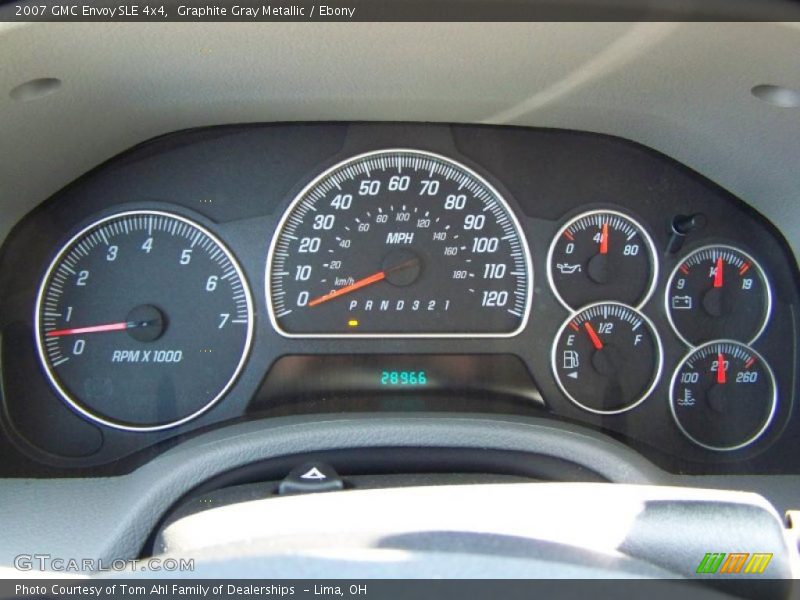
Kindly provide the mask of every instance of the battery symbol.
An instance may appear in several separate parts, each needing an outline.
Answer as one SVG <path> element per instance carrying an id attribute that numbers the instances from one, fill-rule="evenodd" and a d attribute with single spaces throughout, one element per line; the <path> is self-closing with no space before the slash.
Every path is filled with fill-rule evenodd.
<path id="1" fill-rule="evenodd" d="M 691 296 L 672 296 L 672 308 L 676 310 L 692 310 L 692 300 Z"/>

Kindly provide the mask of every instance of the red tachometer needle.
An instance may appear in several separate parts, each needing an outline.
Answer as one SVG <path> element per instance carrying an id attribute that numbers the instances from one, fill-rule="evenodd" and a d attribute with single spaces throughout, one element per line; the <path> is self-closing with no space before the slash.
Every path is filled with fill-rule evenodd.
<path id="1" fill-rule="evenodd" d="M 135 323 L 127 322 L 116 322 L 107 324 L 77 328 L 56 330 L 51 331 L 46 333 L 46 337 L 57 337 L 71 335 L 116 331 L 125 330 L 137 325 Z"/>
<path id="2" fill-rule="evenodd" d="M 361 279 L 349 285 L 339 288 L 312 300 L 307 305 L 311 307 L 318 305 L 338 297 L 352 292 L 383 280 L 386 276 L 385 271 L 381 271 Z"/>
<path id="3" fill-rule="evenodd" d="M 592 327 L 588 321 L 583 324 L 587 332 L 592 343 L 597 350 L 601 350 L 603 348 L 603 344 L 597 334 Z"/>
<path id="4" fill-rule="evenodd" d="M 600 244 L 600 254 L 608 254 L 608 223 L 604 223 L 602 229 L 601 239 Z"/>
<path id="5" fill-rule="evenodd" d="M 718 354 L 717 361 L 718 365 L 717 372 L 717 384 L 726 384 L 726 373 L 724 363 L 724 355 L 720 352 Z"/>
<path id="6" fill-rule="evenodd" d="M 719 288 L 723 287 L 723 269 L 724 263 L 721 256 L 717 258 L 713 286 L 715 288 Z"/>

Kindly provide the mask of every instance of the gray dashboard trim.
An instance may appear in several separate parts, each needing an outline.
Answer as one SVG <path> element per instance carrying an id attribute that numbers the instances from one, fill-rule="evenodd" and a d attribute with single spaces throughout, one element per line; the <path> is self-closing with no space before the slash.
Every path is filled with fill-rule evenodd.
<path id="1" fill-rule="evenodd" d="M 800 123 L 796 109 L 774 107 L 755 98 L 749 89 L 760 84 L 798 85 L 800 23 L 597 23 L 254 23 L 189 23 L 0 23 L 0 56 L 9 57 L 0 71 L 0 191 L 0 240 L 27 211 L 71 181 L 108 158 L 144 140 L 178 129 L 226 123 L 309 121 L 404 121 L 479 123 L 566 128 L 610 134 L 640 142 L 681 161 L 738 195 L 782 228 L 797 258 L 800 254 L 800 213 L 796 209 L 799 176 L 789 157 L 800 154 Z M 13 99 L 8 92 L 27 80 L 47 76 L 63 81 L 56 94 L 26 102 Z"/>
<path id="2" fill-rule="evenodd" d="M 161 516 L 185 493 L 211 477 L 254 461 L 316 450 L 381 447 L 428 447 L 477 448 L 523 451 L 566 459 L 587 466 L 614 482 L 636 484 L 686 485 L 736 488 L 739 479 L 745 488 L 756 487 L 763 491 L 775 479 L 782 485 L 777 497 L 787 500 L 798 497 L 800 478 L 731 478 L 676 477 L 665 473 L 628 448 L 606 436 L 571 425 L 528 418 L 488 418 L 473 416 L 372 416 L 350 415 L 322 417 L 290 417 L 237 424 L 202 434 L 170 450 L 128 475 L 104 478 L 39 480 L 29 479 L 7 479 L 0 486 L 0 522 L 4 523 L 0 544 L 0 568 L 13 566 L 13 557 L 22 553 L 46 553 L 63 558 L 93 558 L 107 560 L 136 557 Z"/>
<path id="3" fill-rule="evenodd" d="M 291 417 L 238 424 L 201 435 L 168 451 L 132 473 L 120 477 L 52 480 L 8 479 L 0 484 L 0 521 L 5 525 L 0 544 L 0 566 L 11 566 L 16 554 L 43 552 L 65 558 L 98 558 L 106 560 L 135 557 L 153 528 L 167 509 L 185 493 L 203 481 L 233 468 L 268 458 L 318 450 L 396 446 L 486 448 L 541 453 L 587 465 L 611 481 L 642 484 L 656 483 L 662 478 L 658 469 L 626 447 L 603 436 L 574 427 L 528 419 L 483 419 L 475 417 L 408 417 L 334 416 L 328 417 Z"/>
<path id="4" fill-rule="evenodd" d="M 364 490 L 257 499 L 207 509 L 175 520 L 162 530 L 155 548 L 176 557 L 216 555 L 218 559 L 231 561 L 251 552 L 258 546 L 267 566 L 271 559 L 287 555 L 316 554 L 327 548 L 327 555 L 346 556 L 346 549 L 395 549 L 413 557 L 418 552 L 453 552 L 534 559 L 540 557 L 587 565 L 613 567 L 619 576 L 695 577 L 698 562 L 709 550 L 709 542 L 716 548 L 736 548 L 737 552 L 773 552 L 769 574 L 773 578 L 791 577 L 789 554 L 780 521 L 764 498 L 751 494 L 670 487 L 596 483 L 500 483 Z M 455 571 L 457 577 L 496 576 L 489 566 L 473 572 Z M 557 569 L 537 577 L 562 576 Z M 503 507 L 487 511 L 482 507 Z"/>

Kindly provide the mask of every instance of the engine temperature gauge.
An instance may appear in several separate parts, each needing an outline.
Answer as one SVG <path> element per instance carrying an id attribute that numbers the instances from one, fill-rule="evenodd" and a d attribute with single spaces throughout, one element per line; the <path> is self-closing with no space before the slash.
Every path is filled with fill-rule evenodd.
<path id="1" fill-rule="evenodd" d="M 690 352 L 684 359 L 673 376 L 670 395 L 671 409 L 677 425 L 688 438 L 706 449 L 724 451 L 742 448 L 752 443 L 766 431 L 775 413 L 777 401 L 774 377 L 770 367 L 760 355 L 748 347 L 737 342 L 724 340 L 705 344 Z"/>
<path id="2" fill-rule="evenodd" d="M 569 399 L 587 411 L 603 414 L 616 414 L 632 409 L 648 397 L 657 383 L 662 367 L 662 352 L 660 342 L 652 323 L 643 315 L 629 306 L 613 302 L 605 302 L 592 305 L 569 317 L 560 329 L 552 349 L 552 367 L 558 384 Z"/>
<path id="3" fill-rule="evenodd" d="M 689 254 L 674 270 L 670 278 L 666 293 L 667 314 L 676 333 L 687 345 L 695 345 L 715 339 L 732 339 L 751 344 L 760 334 L 766 326 L 771 308 L 771 292 L 763 271 L 755 259 L 739 249 L 723 244 L 700 248 Z"/>
<path id="4" fill-rule="evenodd" d="M 656 281 L 657 264 L 652 240 L 641 225 L 628 216 L 612 210 L 595 210 L 575 217 L 562 227 L 551 244 L 548 259 L 548 275 L 553 291 L 562 304 L 569 309 L 576 309 L 593 302 L 612 300 L 635 306 L 642 306 L 651 295 Z"/>

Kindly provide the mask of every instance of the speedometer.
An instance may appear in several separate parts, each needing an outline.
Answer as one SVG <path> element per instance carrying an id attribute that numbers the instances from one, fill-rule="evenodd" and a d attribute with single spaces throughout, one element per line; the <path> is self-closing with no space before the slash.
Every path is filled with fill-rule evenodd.
<path id="1" fill-rule="evenodd" d="M 486 180 L 466 166 L 445 157 L 418 150 L 380 150 L 350 158 L 319 175 L 300 192 L 283 215 L 269 252 L 266 277 L 268 306 L 273 325 L 280 334 L 290 337 L 444 337 L 511 336 L 520 332 L 527 322 L 532 294 L 532 269 L 529 251 L 518 222 L 505 199 Z"/>

